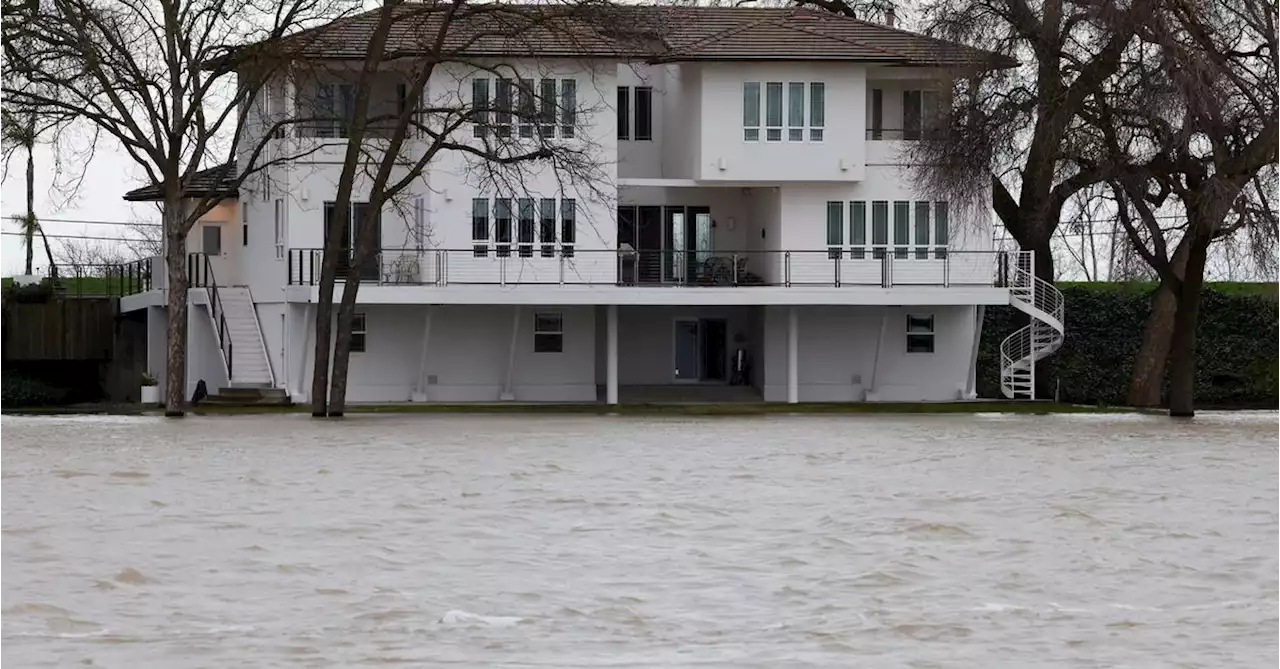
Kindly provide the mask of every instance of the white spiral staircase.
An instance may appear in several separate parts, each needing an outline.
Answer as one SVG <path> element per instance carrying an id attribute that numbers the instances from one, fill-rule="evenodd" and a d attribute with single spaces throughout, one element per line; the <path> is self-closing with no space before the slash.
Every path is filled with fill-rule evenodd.
<path id="1" fill-rule="evenodd" d="M 1000 348 L 1000 383 L 1002 394 L 1009 399 L 1035 399 L 1036 362 L 1056 352 L 1062 345 L 1064 338 L 1064 320 L 1063 295 L 1050 283 L 1034 276 L 1034 252 L 1024 251 L 1009 255 L 1017 260 L 1007 270 L 1007 284 L 1009 288 L 1011 305 L 1030 316 L 1032 323 L 1019 329 L 1002 341 Z"/>

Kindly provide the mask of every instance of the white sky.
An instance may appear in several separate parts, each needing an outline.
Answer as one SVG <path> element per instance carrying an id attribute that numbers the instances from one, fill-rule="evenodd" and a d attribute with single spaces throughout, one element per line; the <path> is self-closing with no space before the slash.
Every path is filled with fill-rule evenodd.
<path id="1" fill-rule="evenodd" d="M 37 146 L 35 154 L 35 211 L 48 235 L 69 235 L 118 238 L 136 236 L 130 228 L 113 225 L 90 225 L 58 222 L 47 219 L 66 219 L 123 222 L 159 222 L 159 214 L 154 205 L 143 203 L 127 203 L 122 198 L 124 193 L 145 183 L 144 172 L 117 144 L 103 140 L 88 167 L 77 198 L 60 208 L 54 205 L 65 196 L 50 192 L 54 174 L 52 150 L 46 146 Z M 25 213 L 25 153 L 19 152 L 13 156 L 0 196 L 0 212 L 3 216 L 2 231 L 15 233 L 19 227 L 8 217 Z M 0 235 L 0 275 L 9 276 L 22 273 L 25 254 L 21 236 Z M 46 264 L 43 247 L 37 238 L 34 260 L 39 275 Z M 56 257 L 62 240 L 50 239 Z"/>

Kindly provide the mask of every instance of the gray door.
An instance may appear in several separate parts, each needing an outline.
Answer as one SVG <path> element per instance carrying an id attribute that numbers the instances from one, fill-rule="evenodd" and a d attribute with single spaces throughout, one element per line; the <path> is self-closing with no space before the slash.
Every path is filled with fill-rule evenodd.
<path id="1" fill-rule="evenodd" d="M 699 360 L 699 322 L 695 319 L 681 319 L 675 321 L 673 347 L 674 345 L 674 381 L 679 382 L 696 382 L 700 379 Z"/>

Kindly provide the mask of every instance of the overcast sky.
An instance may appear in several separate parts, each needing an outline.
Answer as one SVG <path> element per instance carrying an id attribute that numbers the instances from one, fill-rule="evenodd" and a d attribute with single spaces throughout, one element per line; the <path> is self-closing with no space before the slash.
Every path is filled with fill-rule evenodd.
<path id="1" fill-rule="evenodd" d="M 121 226 L 64 223 L 48 219 L 64 219 L 121 222 L 140 221 L 159 222 L 158 210 L 152 205 L 126 203 L 122 194 L 146 182 L 141 169 L 116 145 L 104 142 L 90 162 L 77 198 L 62 208 L 54 206 L 63 196 L 50 193 L 53 171 L 52 151 L 46 146 L 38 146 L 35 155 L 36 167 L 35 211 L 48 235 L 68 235 L 117 238 L 134 235 L 131 229 Z M 4 180 L 0 205 L 4 232 L 17 232 L 19 227 L 9 217 L 25 213 L 25 154 L 20 152 L 14 155 Z M 21 236 L 0 235 L 1 256 L 0 275 L 9 276 L 23 272 L 24 254 Z M 46 264 L 43 247 L 37 238 L 35 256 L 36 272 L 42 274 Z M 56 256 L 62 240 L 50 239 Z"/>

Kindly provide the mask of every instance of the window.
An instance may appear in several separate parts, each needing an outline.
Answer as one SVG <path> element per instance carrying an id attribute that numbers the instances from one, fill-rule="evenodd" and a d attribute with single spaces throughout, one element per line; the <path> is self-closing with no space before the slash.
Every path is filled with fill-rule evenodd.
<path id="1" fill-rule="evenodd" d="M 557 85 L 555 79 L 542 79 L 540 83 L 539 118 L 539 130 L 540 136 L 546 138 L 555 136 L 556 112 L 556 105 L 557 101 L 556 92 Z"/>
<path id="2" fill-rule="evenodd" d="M 519 94 L 520 102 L 518 124 L 519 128 L 519 137 L 528 139 L 533 137 L 533 127 L 537 114 L 537 103 L 534 79 L 520 79 Z"/>
<path id="3" fill-rule="evenodd" d="M 495 224 L 495 248 L 497 257 L 509 257 L 512 237 L 512 201 L 508 198 L 497 198 L 495 202 L 494 212 Z"/>
<path id="4" fill-rule="evenodd" d="M 850 204 L 850 239 L 851 249 L 850 258 L 855 259 L 864 259 L 866 255 L 866 203 L 862 201 L 855 201 Z"/>
<path id="5" fill-rule="evenodd" d="M 743 113 L 744 141 L 753 142 L 759 141 L 760 135 L 760 98 L 761 94 L 759 82 L 744 82 L 743 89 Z"/>
<path id="6" fill-rule="evenodd" d="M 782 140 L 783 109 L 782 98 L 784 85 L 780 82 L 766 82 L 766 141 L 775 142 Z"/>
<path id="7" fill-rule="evenodd" d="M 915 252 L 914 258 L 918 260 L 925 260 L 929 258 L 929 250 L 931 227 L 930 222 L 931 202 L 915 202 L 914 238 Z"/>
<path id="8" fill-rule="evenodd" d="M 827 238 L 828 254 L 830 259 L 838 259 L 842 256 L 843 236 L 843 217 L 844 203 L 830 200 L 827 204 Z"/>
<path id="9" fill-rule="evenodd" d="M 357 312 L 352 314 L 352 332 L 350 348 L 350 352 L 355 353 L 362 353 L 366 351 L 367 325 L 366 314 L 362 312 Z"/>
<path id="10" fill-rule="evenodd" d="M 883 132 L 883 89 L 872 89 L 871 126 L 871 140 L 882 140 Z"/>
<path id="11" fill-rule="evenodd" d="M 894 201 L 894 233 L 893 238 L 895 259 L 906 259 L 908 255 L 908 247 L 910 243 L 910 203 L 905 201 Z"/>
<path id="12" fill-rule="evenodd" d="M 942 259 L 946 257 L 947 253 L 947 246 L 949 243 L 949 236 L 948 203 L 944 201 L 934 202 L 935 211 L 934 220 L 934 226 L 935 232 L 933 241 L 935 245 L 935 258 Z"/>
<path id="13" fill-rule="evenodd" d="M 888 241 L 888 201 L 872 201 L 872 236 L 873 258 L 878 260 L 884 258 Z"/>
<path id="14" fill-rule="evenodd" d="M 409 97 L 407 84 L 399 83 L 396 86 L 397 116 L 403 116 L 409 107 Z"/>
<path id="15" fill-rule="evenodd" d="M 824 138 L 825 110 L 825 84 L 821 82 L 814 82 L 809 84 L 810 92 L 809 140 L 813 142 L 821 142 Z"/>
<path id="16" fill-rule="evenodd" d="M 472 82 L 472 96 L 473 116 L 475 120 L 473 128 L 473 137 L 484 137 L 489 120 L 489 78 L 475 78 Z"/>
<path id="17" fill-rule="evenodd" d="M 346 138 L 349 124 L 354 116 L 355 90 L 353 84 L 339 83 L 323 83 L 318 85 L 316 95 L 317 117 L 322 120 L 317 123 L 316 137 Z"/>
<path id="18" fill-rule="evenodd" d="M 907 315 L 907 353 L 933 353 L 935 349 L 935 342 L 934 319 L 932 315 Z"/>
<path id="19" fill-rule="evenodd" d="M 202 226 L 202 249 L 204 254 L 209 255 L 221 255 L 222 251 L 221 242 L 221 226 L 216 224 L 208 224 Z"/>
<path id="20" fill-rule="evenodd" d="M 540 226 L 539 234 L 541 245 L 541 256 L 545 258 L 554 257 L 556 236 L 556 199 L 545 198 L 540 201 Z"/>
<path id="21" fill-rule="evenodd" d="M 788 87 L 787 140 L 791 142 L 800 142 L 804 140 L 805 113 L 805 84 L 800 82 L 789 82 Z"/>
<path id="22" fill-rule="evenodd" d="M 248 247 L 249 242 L 249 228 L 246 222 L 245 224 L 242 224 L 242 246 Z"/>
<path id="23" fill-rule="evenodd" d="M 534 353 L 563 353 L 563 317 L 561 313 L 548 312 L 535 313 L 534 332 Z"/>
<path id="24" fill-rule="evenodd" d="M 511 133 L 512 87 L 512 79 L 501 78 L 496 81 L 494 106 L 496 111 L 495 116 L 495 135 L 499 137 L 509 137 Z"/>
<path id="25" fill-rule="evenodd" d="M 652 87 L 636 87 L 634 91 L 635 117 L 635 124 L 634 139 L 640 141 L 649 141 L 653 139 L 652 91 Z"/>
<path id="26" fill-rule="evenodd" d="M 489 245 L 488 241 L 489 235 L 489 200 L 484 198 L 473 199 L 472 216 L 473 257 L 486 257 Z"/>
<path id="27" fill-rule="evenodd" d="M 921 91 L 917 90 L 903 91 L 903 140 L 919 140 L 921 136 L 922 120 L 922 110 Z"/>
<path id="28" fill-rule="evenodd" d="M 533 250 L 535 226 L 535 200 L 528 198 L 521 198 L 518 202 L 518 211 L 519 215 L 517 235 L 518 249 L 518 256 L 524 258 L 529 258 L 533 256 Z"/>
<path id="29" fill-rule="evenodd" d="M 284 237 L 284 211 L 283 200 L 277 199 L 274 202 L 274 240 L 276 259 L 283 259 L 285 255 L 284 246 L 285 242 Z"/>
<path id="30" fill-rule="evenodd" d="M 617 91 L 616 113 L 617 119 L 617 139 L 622 140 L 626 140 L 630 139 L 630 103 L 629 88 L 624 86 L 618 86 Z"/>
<path id="31" fill-rule="evenodd" d="M 561 136 L 566 139 L 575 137 L 576 113 L 576 79 L 567 79 L 561 81 L 561 116 L 560 120 L 561 126 Z"/>
<path id="32" fill-rule="evenodd" d="M 561 238 L 562 254 L 566 257 L 573 257 L 576 237 L 576 200 L 567 198 L 561 200 L 561 215 L 562 223 Z"/>

